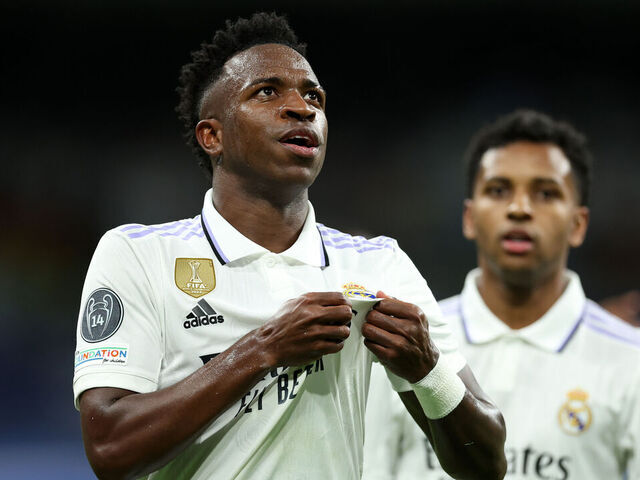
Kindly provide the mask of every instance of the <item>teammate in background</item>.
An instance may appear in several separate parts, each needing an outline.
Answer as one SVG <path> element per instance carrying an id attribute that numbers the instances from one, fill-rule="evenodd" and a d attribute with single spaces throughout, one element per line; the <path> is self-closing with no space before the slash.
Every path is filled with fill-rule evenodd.
<path id="1" fill-rule="evenodd" d="M 504 414 L 507 428 L 507 479 L 613 480 L 622 478 L 626 470 L 630 479 L 640 479 L 640 334 L 585 297 L 578 275 L 566 269 L 569 250 L 582 244 L 587 229 L 591 160 L 585 137 L 571 126 L 534 111 L 520 110 L 505 116 L 479 131 L 471 142 L 467 157 L 467 198 L 464 203 L 463 235 L 476 243 L 478 268 L 468 274 L 461 294 L 439 303 L 459 339 L 462 351 L 484 389 Z M 393 395 L 374 369 L 367 412 L 364 479 L 449 479 L 441 469 L 432 446 L 396 406 L 383 405 Z"/>
<path id="2" fill-rule="evenodd" d="M 107 232 L 98 245 L 87 274 L 78 326 L 74 394 L 81 416 L 84 442 L 89 461 L 100 478 L 209 479 L 357 479 L 361 477 L 364 415 L 370 370 L 374 355 L 385 365 L 409 408 L 433 442 L 443 464 L 456 476 L 481 479 L 502 478 L 506 464 L 503 450 L 505 431 L 500 413 L 478 388 L 424 279 L 394 240 L 384 237 L 371 240 L 351 236 L 317 223 L 307 192 L 323 165 L 328 131 L 325 113 L 325 93 L 304 55 L 306 51 L 284 18 L 264 13 L 229 23 L 195 53 L 181 72 L 179 112 L 189 141 L 213 184 L 206 194 L 201 216 L 151 227 L 132 223 Z M 365 297 L 369 288 L 383 298 L 368 314 L 361 330 L 349 328 L 353 304 L 342 291 Z"/>

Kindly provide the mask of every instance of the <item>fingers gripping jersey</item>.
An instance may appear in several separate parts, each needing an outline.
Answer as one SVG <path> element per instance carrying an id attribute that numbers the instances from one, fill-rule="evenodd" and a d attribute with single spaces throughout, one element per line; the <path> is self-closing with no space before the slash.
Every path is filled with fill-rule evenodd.
<path id="1" fill-rule="evenodd" d="M 394 240 L 382 236 L 371 240 L 351 236 L 316 223 L 311 205 L 301 234 L 291 249 L 274 255 L 241 235 L 216 212 L 208 191 L 201 216 L 157 226 L 127 225 L 106 233 L 94 253 L 84 287 L 78 325 L 74 393 L 76 400 L 86 388 L 115 387 L 145 393 L 168 387 L 188 376 L 250 331 L 264 324 L 287 300 L 312 291 L 341 291 L 344 284 L 355 283 L 373 291 L 380 290 L 421 307 L 429 320 L 430 333 L 441 353 L 462 364 L 463 360 L 436 303 L 423 278 Z M 150 478 L 239 479 L 358 479 L 361 475 L 364 413 L 372 356 L 364 346 L 360 332 L 354 328 L 341 351 L 301 366 L 274 369 L 216 419 L 189 448 Z"/>

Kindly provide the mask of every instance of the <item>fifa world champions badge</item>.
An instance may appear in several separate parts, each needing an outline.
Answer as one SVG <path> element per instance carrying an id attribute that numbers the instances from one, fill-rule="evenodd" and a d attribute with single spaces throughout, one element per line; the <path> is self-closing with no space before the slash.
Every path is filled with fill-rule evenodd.
<path id="1" fill-rule="evenodd" d="M 567 401 L 561 407 L 558 414 L 558 421 L 561 428 L 565 433 L 572 435 L 579 435 L 588 430 L 592 422 L 593 417 L 591 409 L 587 402 L 589 396 L 588 393 L 580 389 L 576 389 L 567 392 Z"/>
<path id="2" fill-rule="evenodd" d="M 107 288 L 99 288 L 90 295 L 85 306 L 81 328 L 81 335 L 84 340 L 90 343 L 98 342 L 106 339 L 112 336 L 119 328 L 122 322 L 123 316 L 123 306 L 121 301 L 117 294 L 112 290 Z"/>
<path id="3" fill-rule="evenodd" d="M 212 291 L 216 285 L 216 280 L 213 263 L 213 260 L 208 258 L 176 258 L 175 267 L 175 284 L 180 290 L 194 298 L 198 298 Z"/>

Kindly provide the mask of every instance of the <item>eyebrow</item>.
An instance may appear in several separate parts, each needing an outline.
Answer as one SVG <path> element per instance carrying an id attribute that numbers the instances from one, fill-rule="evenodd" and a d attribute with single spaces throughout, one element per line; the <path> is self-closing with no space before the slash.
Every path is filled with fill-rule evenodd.
<path id="1" fill-rule="evenodd" d="M 484 183 L 495 182 L 511 183 L 511 181 L 509 178 L 500 176 L 495 176 L 484 179 Z"/>
<path id="2" fill-rule="evenodd" d="M 556 179 L 551 177 L 534 177 L 530 182 L 534 184 L 538 184 L 551 183 L 557 185 L 563 184 Z M 510 178 L 501 176 L 496 176 L 488 178 L 483 181 L 486 183 L 493 182 L 512 183 L 512 180 Z"/>
<path id="3" fill-rule="evenodd" d="M 557 185 L 561 185 L 561 182 L 554 178 L 548 177 L 536 177 L 533 179 L 533 183 L 539 184 L 544 183 L 552 183 Z"/>
<path id="4" fill-rule="evenodd" d="M 272 84 L 278 86 L 283 86 L 285 83 L 282 78 L 273 76 L 274 77 L 263 77 L 256 79 L 247 85 L 247 88 L 264 83 L 268 84 Z M 318 83 L 310 79 L 305 79 L 302 83 L 303 88 L 322 88 Z"/>

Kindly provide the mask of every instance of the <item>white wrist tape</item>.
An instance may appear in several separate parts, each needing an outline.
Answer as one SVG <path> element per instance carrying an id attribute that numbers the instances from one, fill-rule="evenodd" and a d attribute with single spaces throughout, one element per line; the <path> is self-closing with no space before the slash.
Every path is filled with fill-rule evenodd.
<path id="1" fill-rule="evenodd" d="M 421 380 L 411 385 L 427 417 L 431 419 L 438 419 L 447 415 L 456 408 L 463 398 L 466 391 L 466 387 L 453 369 L 449 367 L 442 357 L 440 357 L 434 368 Z"/>

